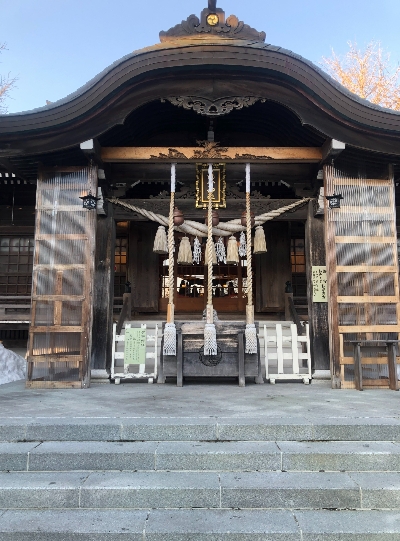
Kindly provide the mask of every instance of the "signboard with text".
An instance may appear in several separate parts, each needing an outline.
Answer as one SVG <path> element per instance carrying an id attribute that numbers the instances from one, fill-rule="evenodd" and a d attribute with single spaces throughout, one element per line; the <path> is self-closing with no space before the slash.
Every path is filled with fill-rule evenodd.
<path id="1" fill-rule="evenodd" d="M 327 287 L 327 275 L 326 266 L 312 266 L 312 280 L 313 294 L 312 298 L 313 302 L 328 302 Z"/>
<path id="2" fill-rule="evenodd" d="M 146 358 L 146 328 L 126 328 L 125 331 L 125 348 L 124 363 L 125 365 L 134 364 L 145 364 Z"/>

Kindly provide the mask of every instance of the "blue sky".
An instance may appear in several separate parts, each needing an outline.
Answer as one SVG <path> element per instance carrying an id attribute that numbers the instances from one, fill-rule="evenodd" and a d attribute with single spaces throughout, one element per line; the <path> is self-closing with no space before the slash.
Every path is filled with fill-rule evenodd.
<path id="1" fill-rule="evenodd" d="M 45 105 L 46 100 L 55 101 L 64 97 L 77 89 L 114 61 L 135 50 L 158 42 L 158 32 L 169 28 L 193 13 L 198 14 L 207 4 L 207 0 L 106 0 L 0 0 L 0 42 L 6 42 L 9 50 L 0 55 L 0 74 L 10 73 L 18 78 L 17 86 L 7 104 L 9 112 L 28 110 Z M 329 56 L 332 47 L 341 54 L 347 50 L 347 41 L 352 40 L 363 46 L 372 39 L 380 40 L 385 49 L 390 52 L 394 64 L 400 63 L 400 35 L 398 28 L 400 17 L 400 0 L 336 0 L 332 2 L 317 0 L 245 0 L 218 0 L 218 5 L 229 14 L 234 13 L 242 20 L 267 34 L 266 42 L 287 48 L 316 63 L 320 62 L 322 56 Z"/>

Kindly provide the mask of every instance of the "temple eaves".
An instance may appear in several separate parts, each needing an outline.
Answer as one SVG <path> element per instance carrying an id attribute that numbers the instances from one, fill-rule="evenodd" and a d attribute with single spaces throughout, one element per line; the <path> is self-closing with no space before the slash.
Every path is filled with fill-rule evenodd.
<path id="1" fill-rule="evenodd" d="M 166 31 L 161 31 L 159 35 L 161 42 L 173 41 L 187 38 L 212 36 L 224 39 L 240 39 L 264 42 L 266 37 L 265 32 L 260 32 L 241 21 L 234 14 L 226 18 L 224 10 L 216 7 L 217 0 L 208 0 L 208 7 L 201 12 L 200 19 L 194 14 L 190 15 L 187 19 Z"/>

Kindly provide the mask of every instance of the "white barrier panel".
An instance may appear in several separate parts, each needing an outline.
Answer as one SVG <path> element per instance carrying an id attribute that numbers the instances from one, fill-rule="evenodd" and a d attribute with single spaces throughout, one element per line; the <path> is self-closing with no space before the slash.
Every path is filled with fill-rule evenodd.
<path id="1" fill-rule="evenodd" d="M 301 380 L 306 384 L 311 383 L 311 363 L 310 350 L 309 325 L 305 324 L 305 335 L 298 335 L 296 325 L 289 323 L 285 325 L 281 323 L 275 325 L 273 333 L 271 327 L 264 326 L 264 353 L 266 378 L 272 385 L 278 380 Z"/>
<path id="2" fill-rule="evenodd" d="M 158 324 L 143 324 L 135 322 L 127 322 L 124 326 L 120 335 L 116 335 L 116 324 L 113 325 L 113 346 L 112 355 L 111 378 L 116 384 L 120 383 L 121 379 L 147 379 L 149 384 L 157 380 L 158 350 Z M 135 333 L 129 332 L 136 329 Z"/>

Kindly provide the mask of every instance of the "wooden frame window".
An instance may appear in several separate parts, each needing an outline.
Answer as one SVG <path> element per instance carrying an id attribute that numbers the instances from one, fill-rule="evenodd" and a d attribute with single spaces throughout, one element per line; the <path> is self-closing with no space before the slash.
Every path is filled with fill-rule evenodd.
<path id="1" fill-rule="evenodd" d="M 34 237 L 0 236 L 0 295 L 13 296 L 18 295 L 27 296 L 31 295 L 34 245 Z"/>
<path id="2" fill-rule="evenodd" d="M 293 292 L 295 297 L 305 297 L 307 294 L 306 269 L 305 248 L 305 242 L 304 238 L 291 238 L 291 256 L 292 278 L 292 282 Z"/>
<path id="3" fill-rule="evenodd" d="M 115 263 L 114 286 L 114 297 L 122 297 L 125 291 L 125 285 L 127 281 L 127 251 L 128 239 L 125 237 L 117 237 L 115 247 Z"/>

